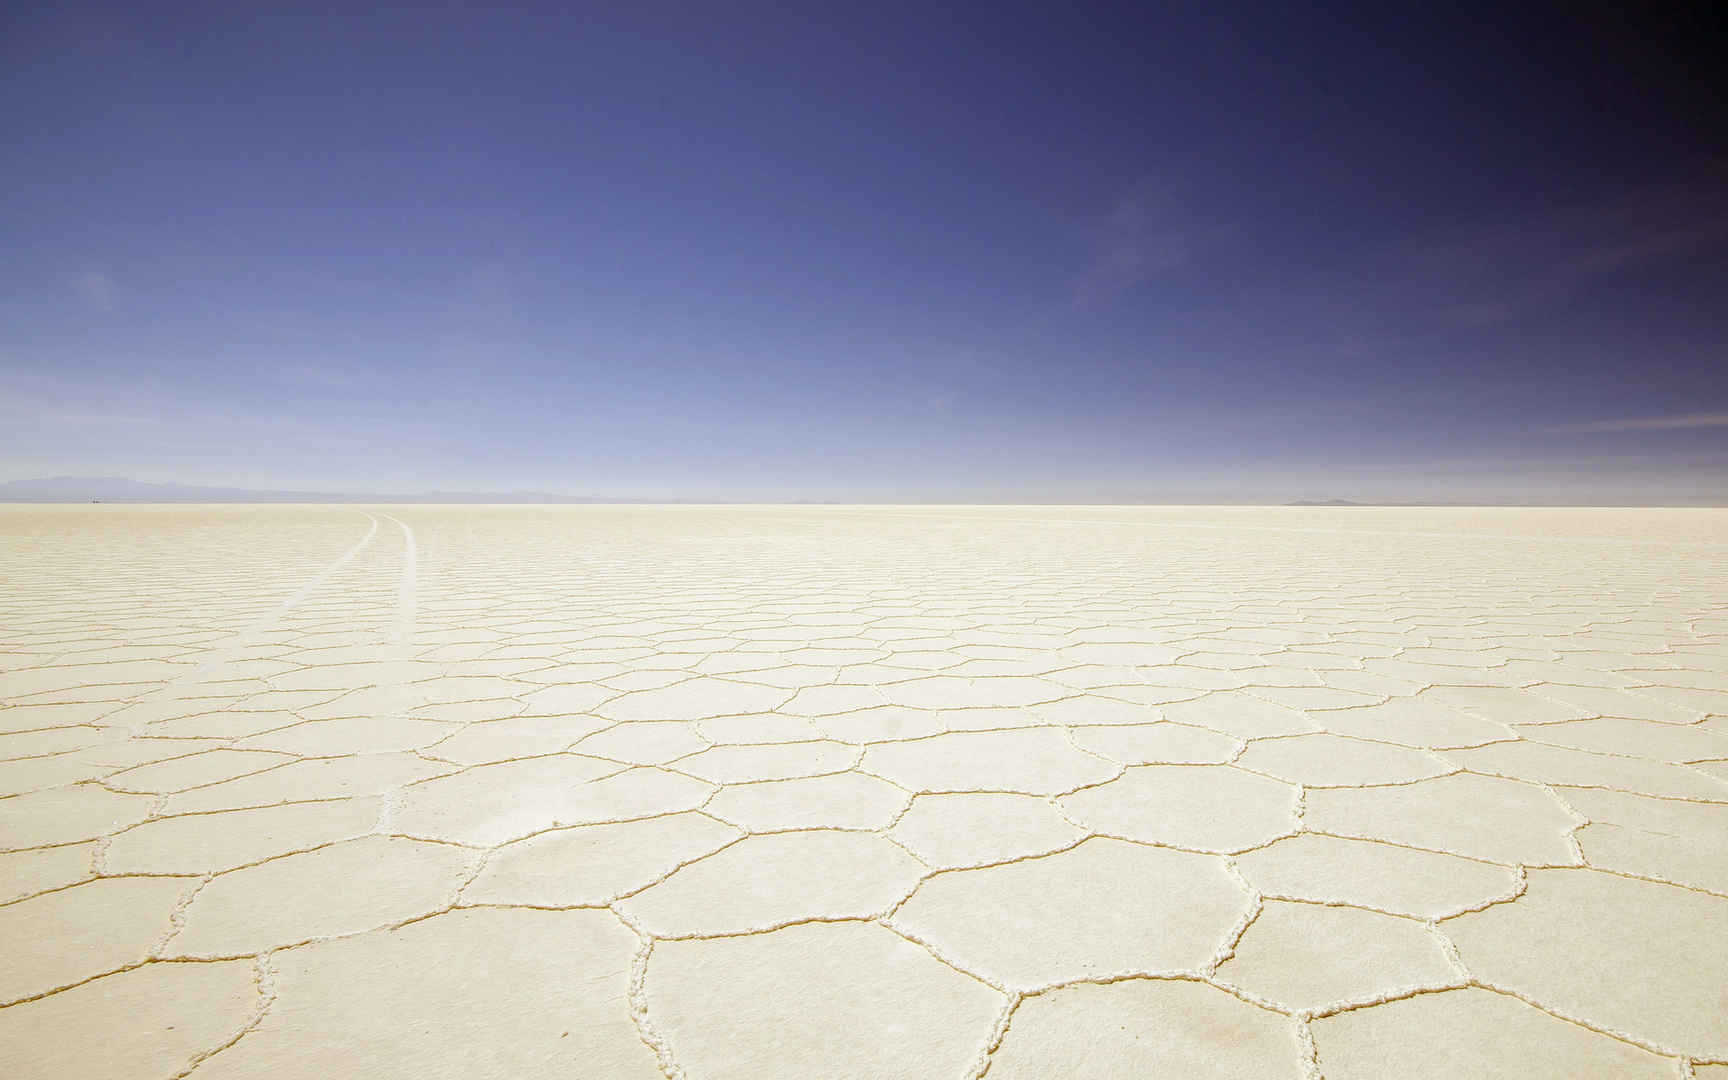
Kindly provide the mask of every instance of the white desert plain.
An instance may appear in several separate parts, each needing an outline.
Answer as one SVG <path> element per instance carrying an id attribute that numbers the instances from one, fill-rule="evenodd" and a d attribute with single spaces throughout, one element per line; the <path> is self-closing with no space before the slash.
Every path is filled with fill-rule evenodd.
<path id="1" fill-rule="evenodd" d="M 0 1065 L 6 1079 L 937 1078 L 1728 1078 L 1728 510 L 1448 508 L 15 505 L 0 507 Z"/>

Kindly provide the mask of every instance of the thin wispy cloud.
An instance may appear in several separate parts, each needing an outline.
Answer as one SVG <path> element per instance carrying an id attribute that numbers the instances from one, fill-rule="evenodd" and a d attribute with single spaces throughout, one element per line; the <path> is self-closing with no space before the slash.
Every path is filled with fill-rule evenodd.
<path id="1" fill-rule="evenodd" d="M 78 275 L 75 281 L 75 287 L 80 297 L 92 308 L 98 311 L 107 312 L 112 310 L 112 284 L 107 275 L 99 272 L 89 271 Z"/>
<path id="2" fill-rule="evenodd" d="M 1110 303 L 1151 278 L 1182 265 L 1188 259 L 1191 237 L 1174 208 L 1174 201 L 1166 185 L 1149 180 L 1120 196 L 1105 217 L 1089 231 L 1091 252 L 1088 263 L 1073 281 L 1073 295 L 1077 304 L 1084 307 Z"/>
<path id="3" fill-rule="evenodd" d="M 1616 419 L 1564 426 L 1555 430 L 1583 432 L 1656 431 L 1728 427 L 1728 413 L 1701 413 Z"/>
<path id="4" fill-rule="evenodd" d="M 1617 453 L 1604 453 L 1588 456 L 1481 456 L 1387 461 L 1360 461 L 1329 464 L 1325 467 L 1343 473 L 1431 473 L 1449 475 L 1493 474 L 1514 471 L 1594 472 L 1599 473 L 1669 471 L 1678 468 L 1728 470 L 1728 454 L 1706 453 L 1629 456 Z"/>
<path id="5" fill-rule="evenodd" d="M 1723 200 L 1721 182 L 1728 168 L 1717 162 L 1702 177 L 1675 184 L 1656 184 L 1617 198 L 1559 208 L 1547 214 L 1465 232 L 1409 256 L 1407 286 L 1415 297 L 1427 293 L 1429 304 L 1443 322 L 1462 327 L 1481 327 L 1503 322 L 1562 301 L 1616 275 L 1646 269 L 1658 263 L 1720 249 L 1728 243 L 1728 200 Z"/>
<path id="6" fill-rule="evenodd" d="M 1432 233 L 1373 254 L 1316 263 L 1312 272 L 1270 280 L 1251 280 L 1251 271 L 1240 272 L 1247 284 L 1234 292 L 1228 319 L 1215 319 L 1208 327 L 1215 349 L 1291 363 L 1303 360 L 1345 361 L 1371 358 L 1390 365 L 1413 350 L 1420 353 L 1464 333 L 1480 337 L 1519 323 L 1564 317 L 1566 306 L 1593 291 L 1635 288 L 1652 272 L 1669 272 L 1686 261 L 1728 253 L 1728 163 L 1712 162 L 1689 181 L 1653 183 L 1615 197 L 1585 200 L 1538 214 L 1501 215 L 1474 226 Z"/>

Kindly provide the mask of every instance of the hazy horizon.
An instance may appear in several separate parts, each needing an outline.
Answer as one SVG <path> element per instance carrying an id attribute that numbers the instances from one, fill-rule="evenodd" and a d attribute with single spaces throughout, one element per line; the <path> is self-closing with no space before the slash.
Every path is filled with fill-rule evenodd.
<path id="1" fill-rule="evenodd" d="M 1026 492 L 983 494 L 866 497 L 847 499 L 795 495 L 776 498 L 716 495 L 700 498 L 651 493 L 599 495 L 567 491 L 509 490 L 473 491 L 428 488 L 416 491 L 318 490 L 303 488 L 266 489 L 223 485 L 187 485 L 172 481 L 142 481 L 124 477 L 60 477 L 0 481 L 0 503 L 163 502 L 200 503 L 295 503 L 364 504 L 370 502 L 409 504 L 467 503 L 476 504 L 619 505 L 872 505 L 1036 506 L 1303 507 L 1423 508 L 1455 507 L 1514 508 L 1719 508 L 1728 505 L 1728 494 L 1599 493 L 1589 498 L 1508 497 L 1473 499 L 1427 499 L 1389 495 L 1349 499 L 1325 495 L 1246 495 L 1228 492 L 1192 492 L 1184 497 L 1151 492 L 1096 495 Z"/>
<path id="2" fill-rule="evenodd" d="M 30 106 L 0 117 L 9 154 L 0 310 L 0 479 L 116 475 L 151 482 L 328 492 L 539 491 L 611 499 L 879 501 L 1702 501 L 1728 496 L 1728 146 L 1699 27 L 1582 6 L 1562 16 L 1344 5 L 1324 13 L 895 6 L 823 15 L 763 5 L 709 12 L 653 3 L 599 13 L 536 4 L 506 12 L 452 7 L 308 17 L 257 6 L 157 12 L 115 4 L 12 13 L 0 35 L 0 88 Z"/>

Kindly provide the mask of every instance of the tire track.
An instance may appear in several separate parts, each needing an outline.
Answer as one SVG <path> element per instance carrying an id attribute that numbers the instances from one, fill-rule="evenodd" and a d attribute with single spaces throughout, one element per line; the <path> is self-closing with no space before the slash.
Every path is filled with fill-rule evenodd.
<path id="1" fill-rule="evenodd" d="M 201 681 L 211 673 L 244 652 L 253 636 L 273 625 L 356 559 L 372 542 L 379 529 L 378 519 L 372 514 L 361 511 L 369 526 L 364 535 L 342 555 L 312 576 L 274 610 L 242 629 L 233 631 L 226 643 L 207 650 L 204 656 L 189 670 L 126 702 L 127 707 L 161 700 L 187 684 Z"/>
<path id="2" fill-rule="evenodd" d="M 394 516 L 385 514 L 381 516 L 395 524 L 402 530 L 404 545 L 402 564 L 398 586 L 397 610 L 393 633 L 395 643 L 405 646 L 411 644 L 417 612 L 417 543 L 414 533 L 406 523 Z"/>

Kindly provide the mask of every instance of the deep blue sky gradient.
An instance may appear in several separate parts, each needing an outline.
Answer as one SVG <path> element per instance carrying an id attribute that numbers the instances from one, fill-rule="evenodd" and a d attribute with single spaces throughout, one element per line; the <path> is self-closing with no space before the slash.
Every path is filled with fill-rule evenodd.
<path id="1" fill-rule="evenodd" d="M 645 497 L 995 499 L 1572 498 L 1728 494 L 1728 139 L 1708 51 L 1720 27 L 1647 8 L 1633 21 L 1578 5 L 1518 18 L 1461 5 L 1196 6 L 660 4 L 489 6 L 39 5 L 0 22 L 0 479 L 68 473 L 329 490 L 538 490 Z"/>

